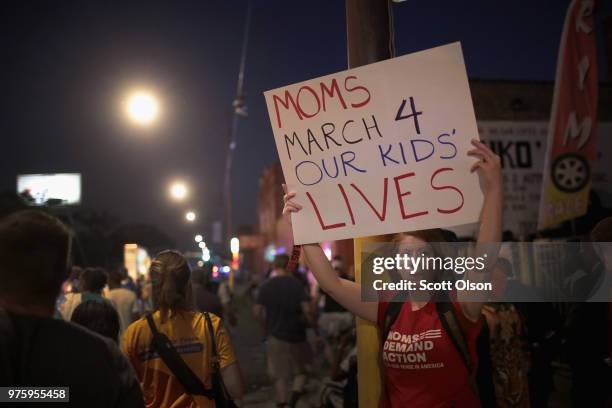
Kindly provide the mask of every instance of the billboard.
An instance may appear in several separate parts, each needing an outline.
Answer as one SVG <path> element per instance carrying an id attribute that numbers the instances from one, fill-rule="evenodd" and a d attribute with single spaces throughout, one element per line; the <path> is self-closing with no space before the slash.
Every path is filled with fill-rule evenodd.
<path id="1" fill-rule="evenodd" d="M 53 205 L 73 205 L 80 204 L 81 198 L 81 174 L 77 173 L 62 173 L 60 174 L 26 174 L 17 176 L 17 192 L 22 199 L 30 205 L 38 206 Z"/>

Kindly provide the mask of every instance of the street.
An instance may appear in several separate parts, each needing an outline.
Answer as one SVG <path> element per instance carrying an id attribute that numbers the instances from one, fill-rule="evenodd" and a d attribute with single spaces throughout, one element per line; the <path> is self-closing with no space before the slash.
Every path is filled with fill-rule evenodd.
<path id="1" fill-rule="evenodd" d="M 261 328 L 252 315 L 252 303 L 244 294 L 243 287 L 238 287 L 234 299 L 238 322 L 237 326 L 232 329 L 231 335 L 237 356 L 241 366 L 245 383 L 245 390 L 244 407 L 257 408 L 275 407 L 274 391 L 266 370 L 265 352 Z M 302 408 L 319 406 L 319 392 L 325 370 L 321 368 L 321 362 L 317 359 L 314 364 L 314 371 L 318 375 L 309 375 L 306 386 L 306 394 L 299 400 L 297 407 Z"/>

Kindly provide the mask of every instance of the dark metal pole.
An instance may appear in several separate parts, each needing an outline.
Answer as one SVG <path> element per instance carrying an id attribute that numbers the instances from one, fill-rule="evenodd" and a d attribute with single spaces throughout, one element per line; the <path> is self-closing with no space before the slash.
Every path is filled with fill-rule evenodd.
<path id="1" fill-rule="evenodd" d="M 225 212 L 225 240 L 224 245 L 228 242 L 231 237 L 233 231 L 232 218 L 232 198 L 231 175 L 233 160 L 233 155 L 237 145 L 237 133 L 240 116 L 247 117 L 247 112 L 244 97 L 244 76 L 246 59 L 250 28 L 251 12 L 251 1 L 248 0 L 247 11 L 244 31 L 240 65 L 237 86 L 237 92 L 236 97 L 233 102 L 233 111 L 232 120 L 229 143 L 227 148 L 226 163 L 224 175 L 224 190 Z"/>

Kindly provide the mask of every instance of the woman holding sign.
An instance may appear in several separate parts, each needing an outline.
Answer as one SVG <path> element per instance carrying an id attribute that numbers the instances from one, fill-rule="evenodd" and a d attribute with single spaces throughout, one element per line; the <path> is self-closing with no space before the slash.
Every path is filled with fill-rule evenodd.
<path id="1" fill-rule="evenodd" d="M 405 302 L 367 302 L 362 300 L 360 284 L 338 277 L 318 244 L 303 245 L 303 252 L 309 266 L 323 290 L 354 314 L 377 325 L 381 333 L 383 348 L 381 355 L 384 382 L 381 406 L 386 407 L 458 407 L 480 407 L 474 379 L 476 364 L 476 338 L 480 330 L 480 319 L 483 303 L 479 301 L 460 301 L 452 294 L 452 302 L 434 297 L 438 294 L 426 293 L 426 297 L 412 298 Z M 484 181 L 484 191 L 485 195 L 477 244 L 494 243 L 501 241 L 502 229 L 502 209 L 503 193 L 500 160 L 486 145 L 477 140 L 472 140 L 473 149 L 467 153 L 480 159 L 472 167 L 471 172 L 479 171 Z M 427 247 L 427 242 L 445 241 L 444 234 L 439 230 L 426 230 L 396 234 L 392 240 L 402 246 Z M 297 195 L 286 190 L 284 214 L 300 211 L 302 207 L 291 199 Z M 487 267 L 484 272 L 469 271 L 469 280 L 488 281 Z M 495 263 L 495 254 L 491 255 L 487 264 Z"/>

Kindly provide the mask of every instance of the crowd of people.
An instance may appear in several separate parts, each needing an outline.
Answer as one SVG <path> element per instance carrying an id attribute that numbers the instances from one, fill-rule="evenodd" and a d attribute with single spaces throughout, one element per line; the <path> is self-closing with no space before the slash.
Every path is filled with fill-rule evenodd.
<path id="1" fill-rule="evenodd" d="M 132 283 L 121 268 L 108 273 L 102 268 L 70 268 L 72 232 L 58 219 L 39 210 L 26 210 L 9 215 L 0 221 L 0 365 L 0 384 L 22 387 L 36 385 L 70 387 L 71 406 L 110 407 L 230 406 L 232 399 L 241 400 L 243 392 L 242 380 L 231 342 L 219 316 L 224 313 L 223 304 L 219 299 L 218 315 L 197 307 L 207 307 L 206 302 L 193 303 L 195 285 L 191 281 L 200 275 L 193 274 L 184 256 L 177 251 L 163 251 L 153 260 L 149 272 L 150 282 Z"/>
<path id="2" fill-rule="evenodd" d="M 582 303 L 574 305 L 565 325 L 555 321 L 548 304 L 516 304 L 503 302 L 503 295 L 486 301 L 465 300 L 451 293 L 428 292 L 401 302 L 363 300 L 360 286 L 338 256 L 330 261 L 318 243 L 301 246 L 308 273 L 290 266 L 288 255 L 277 255 L 266 279 L 253 292 L 253 315 L 260 322 L 265 340 L 267 370 L 274 387 L 274 401 L 277 407 L 296 407 L 307 390 L 307 378 L 313 371 L 313 361 L 319 361 L 328 375 L 319 388 L 321 407 L 356 407 L 358 403 L 355 315 L 378 326 L 382 346 L 378 353 L 382 374 L 381 407 L 546 407 L 552 387 L 552 361 L 562 348 L 572 369 L 574 406 L 602 407 L 612 403 L 609 386 L 612 382 L 610 351 L 612 322 L 609 303 Z M 37 209 L 15 212 L 0 221 L 0 386 L 69 386 L 72 407 L 230 407 L 239 404 L 245 394 L 241 370 L 228 328 L 237 323 L 227 285 L 214 285 L 210 265 L 192 269 L 182 253 L 165 249 L 152 260 L 147 279 L 132 280 L 123 268 L 106 269 L 70 267 L 72 232 L 58 219 Z M 476 140 L 470 154 L 480 158 L 472 170 L 482 172 L 485 196 L 476 245 L 502 242 L 502 190 L 499 158 Z M 429 248 L 429 243 L 448 241 L 449 232 L 436 229 L 395 234 L 387 239 L 397 244 Z M 494 255 L 484 271 L 467 270 L 469 280 L 503 282 L 512 272 L 511 264 Z M 399 351 L 411 347 L 424 347 L 432 364 L 421 366 L 401 362 Z M 612 242 L 612 218 L 601 221 L 589 236 L 595 242 Z M 612 255 L 607 252 L 596 252 L 595 268 L 607 281 L 612 268 Z M 301 211 L 294 192 L 286 191 L 284 214 Z M 418 271 L 427 279 L 435 280 L 437 271 Z"/>

